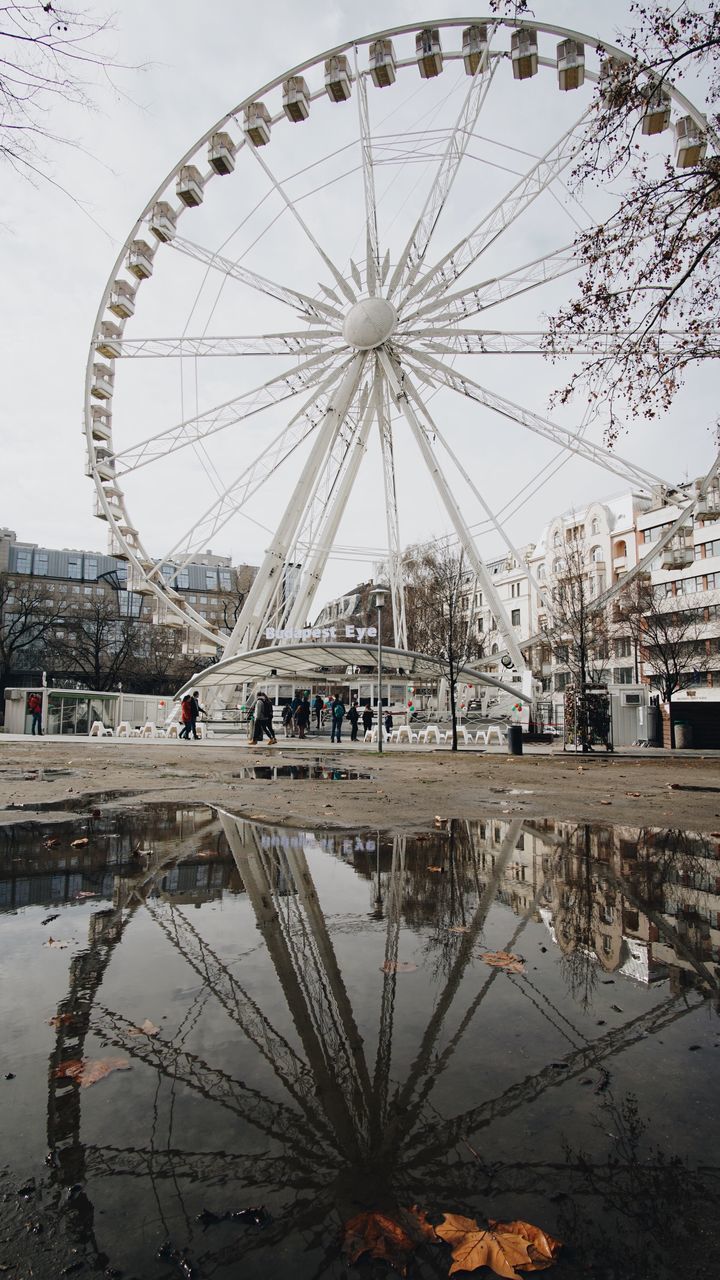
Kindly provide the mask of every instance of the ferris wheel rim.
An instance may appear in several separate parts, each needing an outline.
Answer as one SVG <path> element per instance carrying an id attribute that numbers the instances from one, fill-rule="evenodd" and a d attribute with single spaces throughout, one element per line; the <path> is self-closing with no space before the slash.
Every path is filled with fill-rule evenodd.
<path id="1" fill-rule="evenodd" d="M 100 329 L 113 288 L 133 242 L 155 204 L 169 188 L 180 172 L 212 137 L 250 105 L 277 89 L 288 79 L 320 65 L 328 59 L 368 45 L 374 41 L 415 34 L 428 27 L 444 30 L 460 28 L 467 24 L 486 24 L 493 34 L 500 28 L 513 30 L 530 26 L 536 33 L 576 40 L 603 54 L 625 61 L 632 60 L 624 50 L 601 39 L 556 23 L 491 16 L 451 17 L 396 25 L 383 30 L 351 38 L 286 70 L 246 97 L 222 116 L 184 153 L 152 195 L 134 224 L 117 257 L 103 292 L 94 325 L 86 369 L 85 388 L 85 433 L 97 503 L 104 511 L 108 525 L 123 549 L 123 558 L 133 565 L 149 589 L 176 616 L 212 643 L 223 643 L 224 635 L 205 623 L 201 617 L 184 602 L 182 606 L 177 605 L 156 573 L 154 583 L 147 575 L 147 565 L 161 563 L 148 554 L 140 538 L 128 519 L 126 523 L 129 533 L 135 534 L 135 547 L 130 545 L 109 504 L 95 461 L 91 390 Z M 705 117 L 679 89 L 669 83 L 664 87 L 673 103 L 684 111 L 717 144 L 717 140 Z M 358 69 L 356 62 L 354 79 L 360 84 L 366 84 L 370 68 Z M 238 152 L 245 147 L 257 153 L 243 137 L 237 145 Z M 120 488 L 119 506 L 126 515 L 125 496 Z M 587 70 L 586 75 L 589 80 L 597 80 L 597 73 Z M 458 59 L 463 54 L 446 52 L 444 57 Z M 348 353 L 348 346 L 339 349 L 334 354 Z M 547 59 L 539 59 L 543 65 L 551 65 Z M 432 349 L 424 354 L 432 357 Z M 508 55 L 496 53 L 495 58 Z"/>

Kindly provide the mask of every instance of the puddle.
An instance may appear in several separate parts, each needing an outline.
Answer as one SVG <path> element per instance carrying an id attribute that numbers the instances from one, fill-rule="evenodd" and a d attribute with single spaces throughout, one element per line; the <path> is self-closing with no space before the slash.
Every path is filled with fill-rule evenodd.
<path id="1" fill-rule="evenodd" d="M 231 779 L 283 780 L 319 780 L 324 781 L 371 780 L 371 773 L 348 769 L 341 766 L 329 766 L 325 764 L 282 765 L 267 765 L 245 766 L 229 775 Z"/>
<path id="2" fill-rule="evenodd" d="M 562 1280 L 666 1280 L 714 1275 L 720 1236 L 716 1210 L 720 1171 L 710 1135 L 719 1131 L 720 839 L 684 832 L 511 819 L 452 823 L 422 837 L 300 831 L 254 823 L 204 808 L 165 805 L 103 818 L 82 848 L 71 848 L 69 831 L 49 850 L 36 834 L 0 851 L 0 953 L 6 978 L 0 990 L 4 1053 L 0 1090 L 0 1149 L 13 1168 L 0 1182 L 0 1266 L 31 1257 L 34 1277 L 101 1273 L 153 1280 L 174 1276 L 311 1279 L 347 1277 L 340 1246 L 340 1223 L 369 1208 L 420 1205 L 438 1223 L 441 1213 L 535 1223 L 565 1243 L 551 1274 Z M 447 1245 L 421 1245 L 410 1263 L 411 1276 L 447 1275 L 451 1259 Z M 123 1067 L 87 1088 L 73 1078 L 73 1062 L 120 1059 Z M 366 1260 L 356 1274 L 394 1274 Z"/>

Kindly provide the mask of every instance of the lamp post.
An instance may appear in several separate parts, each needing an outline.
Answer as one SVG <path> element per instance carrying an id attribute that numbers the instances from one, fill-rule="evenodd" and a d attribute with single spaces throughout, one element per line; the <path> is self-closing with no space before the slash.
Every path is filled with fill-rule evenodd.
<path id="1" fill-rule="evenodd" d="M 386 599 L 386 592 L 382 590 L 375 590 L 375 604 L 377 611 L 377 660 L 378 682 L 378 722 L 377 726 L 378 736 L 378 751 L 381 755 L 383 751 L 383 729 L 382 698 L 381 694 L 382 686 L 382 612 Z"/>

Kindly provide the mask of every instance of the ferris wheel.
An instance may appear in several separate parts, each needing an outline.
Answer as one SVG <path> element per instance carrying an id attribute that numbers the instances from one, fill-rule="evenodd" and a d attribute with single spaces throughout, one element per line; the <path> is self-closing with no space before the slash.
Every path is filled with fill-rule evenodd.
<path id="1" fill-rule="evenodd" d="M 596 38 L 547 24 L 493 18 L 403 26 L 355 39 L 289 70 L 242 101 L 208 129 L 160 184 L 130 232 L 102 294 L 86 372 L 85 429 L 98 516 L 109 524 L 111 551 L 128 562 L 128 590 L 157 596 L 162 620 L 188 627 L 231 654 L 256 647 L 269 626 L 283 637 L 306 625 L 351 500 L 359 492 L 381 495 L 377 514 L 367 506 L 373 540 L 389 567 L 396 646 L 407 645 L 400 556 L 407 534 L 399 453 L 414 449 L 434 498 L 492 609 L 512 663 L 526 669 L 513 627 L 478 548 L 477 527 L 492 529 L 511 555 L 517 554 L 509 526 L 514 502 L 569 459 L 595 465 L 637 490 L 664 484 L 661 477 L 594 442 L 584 423 L 564 425 L 517 401 L 529 360 L 543 361 L 544 313 L 566 297 L 576 270 L 575 233 L 608 210 L 609 192 L 590 192 L 580 205 L 564 183 L 586 135 L 594 84 L 627 55 Z M 229 638 L 187 592 L 186 569 L 232 521 L 236 540 L 251 527 L 266 538 L 260 568 Z M 678 166 L 697 164 L 705 156 L 706 126 L 701 113 L 676 89 L 649 90 L 642 125 L 650 163 L 662 163 L 673 121 Z M 477 424 L 484 424 L 483 448 L 510 455 L 511 492 L 487 495 Z M 584 334 L 555 353 L 575 360 L 615 348 L 622 334 Z M 526 480 L 521 471 L 525 437 L 548 454 Z M 378 469 L 367 479 L 360 470 L 373 457 Z M 424 526 L 415 506 L 413 536 Z"/>

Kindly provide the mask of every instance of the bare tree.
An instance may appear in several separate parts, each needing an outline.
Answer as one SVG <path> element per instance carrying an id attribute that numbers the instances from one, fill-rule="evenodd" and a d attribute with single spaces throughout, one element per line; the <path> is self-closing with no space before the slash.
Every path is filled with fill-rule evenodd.
<path id="1" fill-rule="evenodd" d="M 587 696 L 587 685 L 602 683 L 605 675 L 604 664 L 608 643 L 608 621 L 606 608 L 596 606 L 601 584 L 593 579 L 593 563 L 579 527 L 572 525 L 565 530 L 565 537 L 556 557 L 551 583 L 552 612 L 541 634 L 543 643 L 549 648 L 558 663 L 567 666 L 576 690 L 576 721 L 581 747 L 585 753 L 590 747 L 590 721 Z"/>
<path id="2" fill-rule="evenodd" d="M 54 630 L 62 620 L 63 608 L 48 596 L 46 587 L 35 582 L 22 582 L 4 573 L 0 575 L 0 689 L 4 687 L 9 678 L 19 670 L 45 666 L 45 653 Z"/>
<path id="3" fill-rule="evenodd" d="M 609 410 L 608 436 L 611 442 L 620 432 L 623 416 L 653 418 L 666 409 L 676 393 L 688 365 L 720 355 L 717 336 L 720 313 L 720 227 L 715 211 L 720 201 L 720 155 L 711 155 L 694 167 L 676 169 L 670 159 L 654 164 L 639 139 L 644 114 L 651 104 L 657 119 L 667 103 L 666 87 L 680 77 L 692 97 L 704 85 L 708 126 L 716 135 L 720 122 L 720 8 L 714 4 L 694 7 L 690 0 L 672 4 L 630 3 L 631 30 L 616 37 L 628 60 L 606 58 L 595 98 L 592 119 L 571 179 L 577 191 L 589 180 L 607 186 L 622 180 L 627 191 L 610 217 L 577 237 L 576 248 L 582 271 L 578 294 L 552 318 L 547 348 L 552 353 L 559 339 L 611 332 L 629 334 L 609 357 L 598 340 L 597 353 L 557 395 L 565 403 L 580 384 Z M 671 343 L 662 341 L 673 330 Z"/>
<path id="4" fill-rule="evenodd" d="M 110 596 L 94 600 L 81 610 L 64 618 L 61 635 L 55 634 L 53 649 L 56 666 L 61 668 L 64 675 L 82 681 L 94 690 L 109 690 L 132 675 L 139 646 L 141 626 L 135 619 L 120 616 L 115 600 Z"/>
<path id="5" fill-rule="evenodd" d="M 482 642 L 473 635 L 463 607 L 463 598 L 467 593 L 467 572 L 463 553 L 445 543 L 433 543 L 426 546 L 411 548 L 405 554 L 403 568 L 406 584 L 406 612 L 409 648 L 437 658 L 448 686 L 452 726 L 452 750 L 457 751 L 457 687 L 460 671 L 468 661 L 482 654 Z"/>
<path id="6" fill-rule="evenodd" d="M 707 643 L 703 635 L 704 610 L 695 608 L 681 608 L 682 598 L 668 596 L 662 599 L 657 598 L 656 590 L 646 578 L 636 578 L 619 596 L 616 607 L 616 615 L 627 627 L 638 649 L 651 683 L 659 691 L 662 701 L 670 703 L 675 693 L 695 683 L 697 673 L 707 670 L 708 662 Z M 674 736 L 671 717 L 671 732 Z"/>
<path id="7" fill-rule="evenodd" d="M 17 0 L 0 6 L 0 155 L 20 172 L 44 177 L 42 162 L 48 144 L 69 141 L 54 131 L 50 122 L 59 100 L 87 107 L 90 103 L 90 79 L 95 68 L 107 69 L 111 62 L 101 49 L 101 36 L 108 28 L 108 19 L 94 17 L 89 7 L 72 8 L 44 0 Z"/>
<path id="8" fill-rule="evenodd" d="M 197 663 L 184 652 L 183 629 L 165 624 L 141 623 L 137 627 L 136 648 L 128 670 L 135 690 L 142 693 L 157 694 L 170 692 L 186 683 L 196 671 Z"/>

